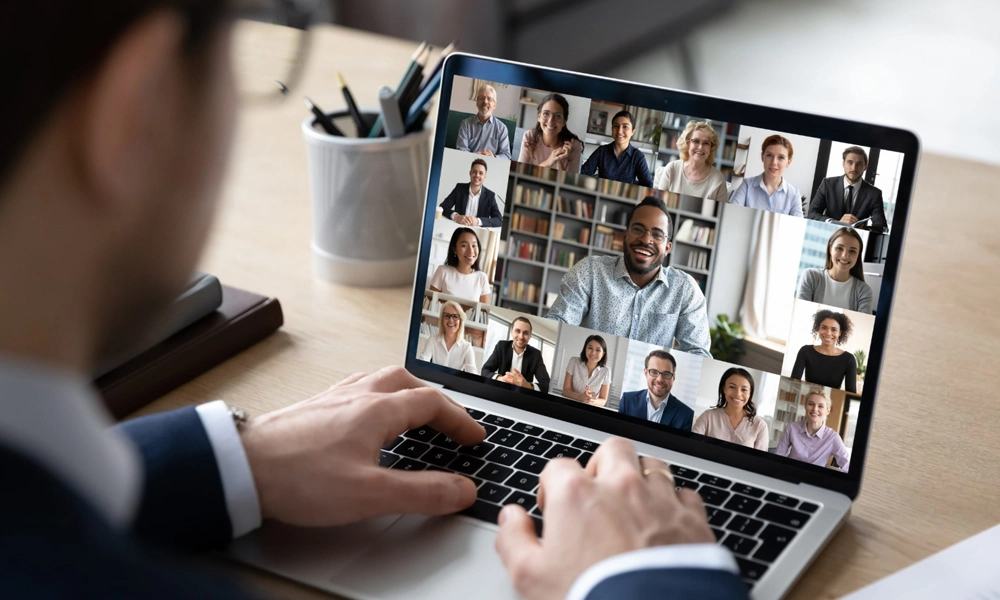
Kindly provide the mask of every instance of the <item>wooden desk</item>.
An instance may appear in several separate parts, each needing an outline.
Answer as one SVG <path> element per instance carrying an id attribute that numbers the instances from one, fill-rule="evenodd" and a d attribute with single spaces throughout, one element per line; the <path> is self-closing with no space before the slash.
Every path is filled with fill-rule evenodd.
<path id="1" fill-rule="evenodd" d="M 1000 199 L 1000 168 L 932 155 L 925 155 L 921 165 L 863 490 L 848 521 L 790 594 L 793 599 L 835 598 L 877 580 L 1000 521 L 1000 446 L 997 442 L 1000 406 L 992 380 L 1000 350 L 1000 320 L 991 310 L 1000 295 Z M 395 82 L 413 50 L 413 44 L 343 29 L 319 29 L 302 91 L 281 106 L 249 109 L 243 113 L 222 206 L 202 268 L 229 284 L 280 298 L 287 322 L 279 333 L 145 408 L 143 414 L 223 398 L 259 414 L 315 394 L 348 374 L 403 362 L 410 289 L 364 290 L 328 284 L 313 278 L 309 245 L 311 217 L 304 144 L 299 126 L 307 111 L 296 98 L 304 92 L 330 111 L 344 106 L 336 84 L 336 71 L 343 71 L 360 105 L 375 106 L 377 86 Z M 324 598 L 328 595 L 240 566 L 231 567 L 264 591 L 281 597 Z"/>

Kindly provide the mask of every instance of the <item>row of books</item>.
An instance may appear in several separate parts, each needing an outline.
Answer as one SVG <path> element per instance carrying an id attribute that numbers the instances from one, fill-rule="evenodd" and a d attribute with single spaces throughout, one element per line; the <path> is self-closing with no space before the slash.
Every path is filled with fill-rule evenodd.
<path id="1" fill-rule="evenodd" d="M 703 250 L 690 251 L 687 257 L 686 266 L 692 268 L 703 270 L 708 270 L 708 265 L 709 255 L 707 251 Z"/>
<path id="2" fill-rule="evenodd" d="M 582 244 L 589 244 L 590 236 L 590 231 L 589 227 L 583 227 L 580 231 L 579 235 L 575 238 L 566 236 L 566 224 L 558 221 L 557 220 L 553 227 L 553 237 L 560 240 L 568 240 L 575 241 Z"/>
<path id="3" fill-rule="evenodd" d="M 534 188 L 528 187 L 518 184 L 515 189 L 514 198 L 514 203 L 518 205 L 526 206 L 544 210 L 548 210 L 552 207 L 553 192 L 539 188 Z"/>
<path id="4" fill-rule="evenodd" d="M 624 232 L 602 225 L 595 226 L 594 246 L 602 249 L 623 251 L 623 244 Z"/>
<path id="5" fill-rule="evenodd" d="M 592 204 L 582 199 L 571 199 L 560 196 L 557 199 L 557 211 L 583 218 L 592 219 L 594 208 Z"/>
<path id="6" fill-rule="evenodd" d="M 532 283 L 527 283 L 522 281 L 506 280 L 502 287 L 502 295 L 506 298 L 521 302 L 538 303 L 539 287 Z"/>
<path id="7" fill-rule="evenodd" d="M 577 255 L 575 251 L 570 251 L 552 248 L 549 254 L 549 263 L 566 268 L 571 268 L 575 263 L 577 259 Z"/>
<path id="8" fill-rule="evenodd" d="M 698 243 L 700 244 L 713 245 L 715 237 L 715 229 L 712 227 L 695 225 L 693 220 L 689 219 L 685 219 L 681 224 L 675 236 L 675 241 Z"/>
<path id="9" fill-rule="evenodd" d="M 544 244 L 538 244 L 530 242 L 518 241 L 511 240 L 508 246 L 508 256 L 526 260 L 541 261 L 544 255 Z"/>
<path id="10" fill-rule="evenodd" d="M 549 220 L 520 213 L 515 211 L 512 215 L 511 220 L 511 229 L 542 235 L 548 235 L 549 231 Z"/>
<path id="11" fill-rule="evenodd" d="M 775 410 L 774 422 L 778 422 L 791 423 L 798 420 L 799 418 L 797 411 L 791 410 L 793 411 L 783 410 Z"/>

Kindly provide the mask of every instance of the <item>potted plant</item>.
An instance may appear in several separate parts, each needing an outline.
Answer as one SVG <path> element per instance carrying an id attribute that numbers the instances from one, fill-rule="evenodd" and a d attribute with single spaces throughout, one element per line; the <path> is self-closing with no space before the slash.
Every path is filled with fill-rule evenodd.
<path id="1" fill-rule="evenodd" d="M 730 320 L 727 314 L 720 314 L 716 317 L 715 326 L 710 329 L 711 345 L 711 355 L 717 360 L 728 362 L 733 362 L 743 354 L 743 341 L 745 337 L 745 331 L 739 323 Z"/>
<path id="2" fill-rule="evenodd" d="M 856 370 L 857 376 L 857 393 L 861 393 L 864 381 L 866 370 L 866 365 L 865 363 L 867 356 L 864 350 L 858 349 L 853 354 L 857 364 Z"/>

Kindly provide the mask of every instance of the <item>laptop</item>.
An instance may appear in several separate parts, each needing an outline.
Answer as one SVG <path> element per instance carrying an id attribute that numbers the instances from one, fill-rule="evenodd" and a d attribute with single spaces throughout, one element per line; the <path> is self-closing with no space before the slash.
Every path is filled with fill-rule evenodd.
<path id="1" fill-rule="evenodd" d="M 544 536 L 544 518 L 535 505 L 539 474 L 549 460 L 562 456 L 585 462 L 609 435 L 628 437 L 641 453 L 669 462 L 678 486 L 699 492 L 718 542 L 732 552 L 754 599 L 778 598 L 788 592 L 847 517 L 861 486 L 919 151 L 918 139 L 908 131 L 477 56 L 453 53 L 444 65 L 404 365 L 463 405 L 490 433 L 484 444 L 464 448 L 426 426 L 408 432 L 382 450 L 384 468 L 451 470 L 475 480 L 480 498 L 465 514 L 440 518 L 392 516 L 335 529 L 300 529 L 271 523 L 233 544 L 229 553 L 240 561 L 349 598 L 516 598 L 494 549 L 497 514 L 506 502 L 524 505 Z M 638 260 L 628 219 L 639 202 L 653 203 L 669 216 L 668 251 L 654 280 L 640 288 L 633 280 Z M 750 398 L 732 426 L 729 386 L 750 388 Z M 463 326 L 450 349 L 442 341 L 442 320 Z M 494 104 L 485 122 L 480 104 Z"/>

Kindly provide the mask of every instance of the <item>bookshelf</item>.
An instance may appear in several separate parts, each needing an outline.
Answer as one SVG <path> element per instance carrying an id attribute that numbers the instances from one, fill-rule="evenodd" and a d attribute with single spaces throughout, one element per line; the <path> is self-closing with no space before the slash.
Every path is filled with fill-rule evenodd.
<path id="1" fill-rule="evenodd" d="M 733 172 L 736 164 L 736 154 L 738 142 L 737 134 L 739 126 L 735 123 L 708 120 L 719 137 L 719 146 L 716 151 L 714 166 L 722 171 L 728 181 L 732 181 Z M 680 158 L 680 154 L 676 144 L 679 137 L 688 123 L 693 120 L 705 120 L 688 116 L 671 113 L 667 113 L 664 122 L 660 139 L 658 166 Z"/>
<path id="2" fill-rule="evenodd" d="M 489 314 L 490 305 L 426 289 L 423 304 L 419 337 L 426 343 L 430 336 L 436 333 L 439 325 L 440 303 L 450 300 L 456 302 L 465 310 L 466 316 L 465 326 L 466 340 L 472 343 L 474 355 L 478 366 L 482 366 L 484 359 L 484 350 L 488 328 Z"/>
<path id="3" fill-rule="evenodd" d="M 657 195 L 667 204 L 673 227 L 673 248 L 667 259 L 667 264 L 692 275 L 706 295 L 710 293 L 714 267 L 716 236 L 722 218 L 718 203 L 643 187 L 514 162 L 515 167 L 509 177 L 506 213 L 503 220 L 497 278 L 500 282 L 497 306 L 544 317 L 558 293 L 561 278 L 574 265 L 587 256 L 621 256 L 628 211 L 646 195 Z"/>

